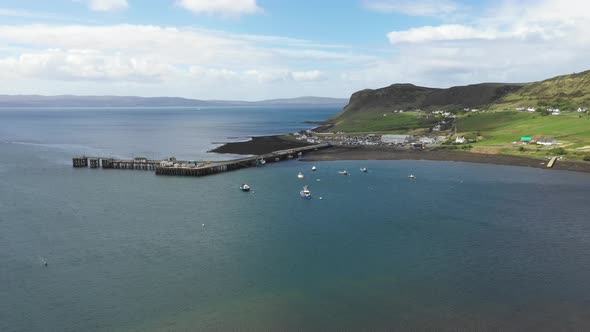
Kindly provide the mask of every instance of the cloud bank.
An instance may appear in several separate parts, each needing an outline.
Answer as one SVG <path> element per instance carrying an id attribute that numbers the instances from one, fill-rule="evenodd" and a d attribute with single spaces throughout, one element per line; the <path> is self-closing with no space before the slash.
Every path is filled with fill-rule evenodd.
<path id="1" fill-rule="evenodd" d="M 178 0 L 177 4 L 182 7 L 196 14 L 220 15 L 223 16 L 238 16 L 246 14 L 253 14 L 261 12 L 263 11 L 257 4 L 257 0 Z"/>

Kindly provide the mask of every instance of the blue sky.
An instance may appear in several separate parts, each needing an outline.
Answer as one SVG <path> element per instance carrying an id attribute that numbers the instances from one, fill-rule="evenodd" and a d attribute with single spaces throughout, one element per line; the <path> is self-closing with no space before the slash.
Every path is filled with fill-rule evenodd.
<path id="1" fill-rule="evenodd" d="M 547 78 L 551 76 L 590 69 L 586 54 L 590 51 L 588 20 L 589 5 L 581 0 L 462 1 L 458 0 L 299 0 L 143 0 L 2 0 L 0 4 L 0 78 L 12 82 L 0 88 L 0 94 L 68 94 L 163 95 L 210 99 L 240 99 L 251 100 L 308 95 L 347 97 L 354 91 L 402 82 L 441 87 L 490 81 L 522 82 Z"/>

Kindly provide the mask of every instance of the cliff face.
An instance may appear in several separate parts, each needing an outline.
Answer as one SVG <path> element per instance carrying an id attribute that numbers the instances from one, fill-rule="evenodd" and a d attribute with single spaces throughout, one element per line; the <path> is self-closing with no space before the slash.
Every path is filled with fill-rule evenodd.
<path id="1" fill-rule="evenodd" d="M 515 84 L 483 83 L 475 85 L 461 86 L 444 89 L 421 87 L 410 84 L 395 84 L 388 87 L 374 90 L 363 90 L 353 94 L 343 112 L 337 116 L 336 120 L 352 116 L 359 112 L 368 113 L 378 113 L 389 112 L 393 110 L 440 109 L 454 109 L 482 107 L 496 103 L 507 95 L 521 89 L 523 85 Z"/>
<path id="2" fill-rule="evenodd" d="M 590 107 L 590 71 L 567 75 L 559 76 L 539 82 L 520 84 L 486 83 L 454 87 L 443 89 L 421 87 L 410 84 L 395 84 L 384 88 L 372 90 L 368 89 L 354 93 L 343 111 L 331 120 L 337 129 L 346 130 L 354 130 L 358 128 L 367 128 L 378 127 L 383 130 L 396 128 L 394 121 L 381 115 L 396 110 L 445 110 L 454 111 L 466 108 L 473 108 L 499 110 L 513 110 L 518 107 L 535 107 L 541 109 L 549 107 L 555 107 L 565 110 L 575 110 L 579 107 Z M 392 123 L 384 126 L 384 120 Z"/>

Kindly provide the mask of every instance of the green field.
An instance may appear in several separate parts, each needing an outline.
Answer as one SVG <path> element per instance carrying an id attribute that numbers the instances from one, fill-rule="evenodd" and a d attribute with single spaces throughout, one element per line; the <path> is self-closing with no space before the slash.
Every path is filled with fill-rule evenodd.
<path id="1" fill-rule="evenodd" d="M 478 133 L 481 138 L 477 144 L 480 146 L 502 146 L 509 145 L 515 141 L 519 141 L 521 136 L 541 136 L 557 139 L 562 146 L 568 149 L 575 149 L 585 147 L 590 147 L 590 116 L 585 114 L 580 117 L 577 113 L 565 113 L 559 116 L 542 116 L 538 114 L 532 114 L 520 112 L 497 112 L 493 113 L 487 113 L 473 114 L 459 118 L 457 123 L 459 132 Z"/>
<path id="2" fill-rule="evenodd" d="M 407 112 L 403 113 L 386 113 L 386 117 L 381 113 L 359 113 L 346 117 L 337 123 L 330 131 L 337 132 L 341 131 L 346 132 L 405 132 L 417 129 L 431 127 L 435 121 L 430 119 L 419 118 L 419 112 Z"/>

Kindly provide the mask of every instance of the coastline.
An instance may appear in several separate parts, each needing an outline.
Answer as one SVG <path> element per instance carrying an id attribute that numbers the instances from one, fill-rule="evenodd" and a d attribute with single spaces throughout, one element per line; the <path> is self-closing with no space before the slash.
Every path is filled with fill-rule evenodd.
<path id="1" fill-rule="evenodd" d="M 551 170 L 561 170 L 590 173 L 590 163 L 571 161 L 559 161 L 551 168 L 546 168 L 547 160 L 533 158 L 508 155 L 494 154 L 484 154 L 468 152 L 438 150 L 434 151 L 408 150 L 400 150 L 384 148 L 358 147 L 332 147 L 332 148 L 320 151 L 315 151 L 308 154 L 304 157 L 303 161 L 319 161 L 356 160 L 421 160 L 462 162 L 514 166 L 529 167 Z"/>
<path id="2" fill-rule="evenodd" d="M 366 146 L 350 147 L 334 146 L 327 149 L 307 153 L 302 160 L 312 162 L 350 160 L 416 160 L 447 161 L 516 166 L 538 168 L 552 170 L 560 170 L 590 173 L 590 163 L 573 161 L 558 161 L 553 168 L 546 168 L 547 160 L 519 156 L 496 154 L 484 154 L 469 152 L 441 150 L 411 150 L 389 147 L 370 147 Z M 256 155 L 268 153 L 275 151 L 295 148 L 309 145 L 309 144 L 285 139 L 280 136 L 260 136 L 246 142 L 228 143 L 210 151 L 217 153 L 227 153 L 245 155 Z"/>

